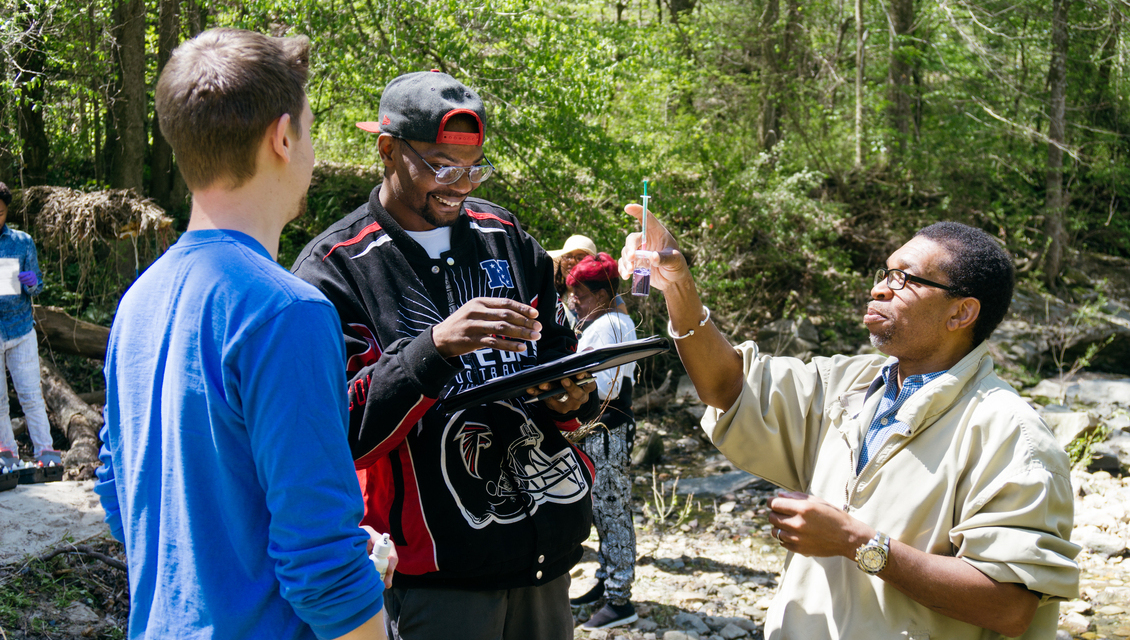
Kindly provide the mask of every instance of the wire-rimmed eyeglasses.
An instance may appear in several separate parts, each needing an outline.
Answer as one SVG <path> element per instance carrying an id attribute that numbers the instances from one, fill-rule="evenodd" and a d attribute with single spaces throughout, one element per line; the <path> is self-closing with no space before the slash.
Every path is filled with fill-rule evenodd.
<path id="1" fill-rule="evenodd" d="M 874 284 L 876 285 L 885 280 L 889 289 L 894 290 L 900 290 L 904 288 L 908 282 L 912 282 L 941 289 L 951 293 L 957 293 L 956 289 L 946 285 L 941 284 L 919 277 L 909 274 L 900 269 L 879 268 L 875 275 Z"/>
<path id="2" fill-rule="evenodd" d="M 466 172 L 470 181 L 476 184 L 480 183 L 488 179 L 494 171 L 494 167 L 484 155 L 483 160 L 488 164 L 458 167 L 448 166 L 437 168 L 433 166 L 417 151 L 410 145 L 406 139 L 399 139 L 433 172 L 437 183 L 445 185 L 452 184 L 458 181 Z"/>

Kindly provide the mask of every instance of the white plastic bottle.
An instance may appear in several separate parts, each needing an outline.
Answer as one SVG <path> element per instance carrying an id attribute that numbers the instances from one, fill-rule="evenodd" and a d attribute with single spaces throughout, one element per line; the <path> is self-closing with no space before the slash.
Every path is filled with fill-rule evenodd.
<path id="1" fill-rule="evenodd" d="M 388 557 L 394 546 L 388 533 L 382 535 L 375 545 L 369 557 L 373 562 L 383 581 L 388 565 Z"/>

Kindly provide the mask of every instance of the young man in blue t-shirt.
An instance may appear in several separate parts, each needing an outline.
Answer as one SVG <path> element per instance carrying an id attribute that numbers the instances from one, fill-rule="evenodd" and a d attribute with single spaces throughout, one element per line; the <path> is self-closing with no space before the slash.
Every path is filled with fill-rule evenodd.
<path id="1" fill-rule="evenodd" d="M 194 198 L 188 231 L 138 279 L 122 299 L 112 328 L 106 360 L 107 403 L 98 491 L 114 535 L 125 542 L 129 568 L 131 604 L 130 638 L 383 638 L 381 578 L 367 556 L 371 536 L 358 527 L 364 511 L 347 444 L 343 340 L 334 308 L 316 289 L 293 276 L 275 262 L 281 229 L 302 212 L 314 162 L 310 131 L 313 117 L 304 92 L 309 46 L 306 38 L 272 38 L 245 31 L 222 29 L 206 32 L 179 47 L 163 71 L 155 95 L 161 125 Z"/>

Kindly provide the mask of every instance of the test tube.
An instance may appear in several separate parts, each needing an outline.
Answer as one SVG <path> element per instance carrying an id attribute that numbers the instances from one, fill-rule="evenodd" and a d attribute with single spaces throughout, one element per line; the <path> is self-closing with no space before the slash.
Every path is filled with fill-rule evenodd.
<path id="1" fill-rule="evenodd" d="M 633 296 L 648 296 L 650 291 L 650 262 L 644 258 L 635 258 L 633 271 L 631 292 Z M 642 232 L 640 249 L 644 248 L 646 241 L 648 209 L 648 202 L 650 198 L 647 194 L 647 182 L 646 178 L 643 182 L 643 193 L 642 197 L 643 207 L 643 213 L 641 225 Z"/>

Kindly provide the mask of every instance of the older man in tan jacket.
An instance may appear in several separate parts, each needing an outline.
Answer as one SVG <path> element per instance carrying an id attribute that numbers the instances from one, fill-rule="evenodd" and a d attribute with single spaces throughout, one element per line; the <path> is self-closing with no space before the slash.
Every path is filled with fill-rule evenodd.
<path id="1" fill-rule="evenodd" d="M 640 234 L 628 236 L 620 269 L 630 268 L 633 255 L 651 260 L 653 286 L 663 289 L 679 354 L 702 399 L 711 406 L 702 425 L 718 448 L 738 466 L 787 489 L 770 501 L 772 534 L 789 551 L 782 583 L 765 623 L 766 639 L 926 639 L 1055 638 L 1059 601 L 1077 596 L 1079 572 L 1074 560 L 1080 548 L 1069 541 L 1074 513 L 1068 459 L 1040 418 L 1009 385 L 995 375 L 985 341 L 1007 312 L 1015 278 L 1010 258 L 986 233 L 957 223 L 939 223 L 926 228 L 888 258 L 886 266 L 877 272 L 864 319 L 874 345 L 887 356 L 817 357 L 810 362 L 763 355 L 752 341 L 733 348 L 713 325 L 675 240 L 657 221 L 648 220 L 647 251 L 636 252 Z M 642 212 L 636 204 L 626 210 L 638 218 Z"/>

